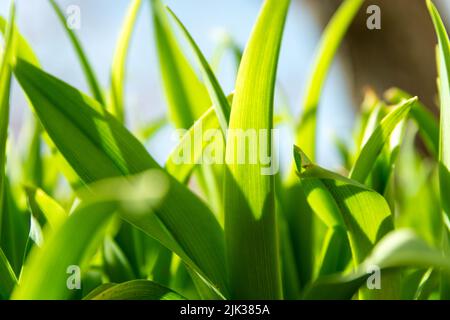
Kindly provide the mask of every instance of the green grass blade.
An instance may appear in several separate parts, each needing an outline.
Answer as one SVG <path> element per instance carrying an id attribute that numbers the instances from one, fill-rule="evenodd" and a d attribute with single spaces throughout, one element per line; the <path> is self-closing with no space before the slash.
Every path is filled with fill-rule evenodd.
<path id="1" fill-rule="evenodd" d="M 64 83 L 25 62 L 19 60 L 15 68 L 16 77 L 32 102 L 35 111 L 47 132 L 61 153 L 84 182 L 88 184 L 102 179 L 138 173 L 151 169 L 156 169 L 167 183 L 169 191 L 160 208 L 156 211 L 156 215 L 150 212 L 144 215 L 125 215 L 125 219 L 167 245 L 184 259 L 197 271 L 205 275 L 222 292 L 227 293 L 223 231 L 210 209 L 190 191 L 160 168 L 138 140 L 110 114 L 103 110 L 97 102 Z"/>
<path id="2" fill-rule="evenodd" d="M 391 212 L 386 201 L 381 195 L 359 183 L 322 168 L 310 162 L 304 153 L 300 149 L 295 148 L 294 153 L 299 174 L 308 202 L 313 209 L 329 227 L 343 227 L 347 230 L 355 264 L 359 264 L 370 252 L 375 244 L 383 234 L 393 228 L 391 217 Z"/>
<path id="3" fill-rule="evenodd" d="M 182 52 L 169 23 L 166 10 L 160 0 L 150 0 L 152 5 L 154 29 L 161 72 L 168 108 L 169 118 L 177 128 L 190 128 L 193 124 L 211 105 L 207 90 L 201 82 L 190 64 Z"/>
<path id="4" fill-rule="evenodd" d="M 328 229 L 326 236 L 323 242 L 321 257 L 320 266 L 318 270 L 318 277 L 325 275 L 332 274 L 344 270 L 349 260 L 349 248 L 348 239 L 345 227 L 339 226 L 335 226 Z"/>
<path id="5" fill-rule="evenodd" d="M 210 130 L 216 130 L 220 129 L 220 125 L 215 108 L 211 107 L 202 115 L 184 135 L 170 154 L 165 164 L 166 170 L 179 181 L 183 183 L 186 183 L 195 167 L 195 166 L 201 162 L 201 158 L 204 153 L 205 149 L 208 145 L 212 145 L 220 142 L 214 141 L 207 141 L 198 135 L 203 132 L 207 132 Z M 181 161 L 180 157 L 185 156 L 187 152 L 190 156 L 190 161 Z M 230 104 L 233 100 L 233 94 L 230 94 L 227 98 Z M 214 139 L 222 139 L 222 137 L 215 136 Z"/>
<path id="6" fill-rule="evenodd" d="M 15 57 L 17 41 L 15 23 L 15 4 L 12 2 L 9 21 L 5 30 L 5 45 L 3 54 L 0 58 L 0 210 L 0 244 L 13 269 L 17 276 L 20 274 L 27 239 L 29 230 L 29 222 L 26 221 L 27 217 L 17 206 L 16 197 L 12 193 L 10 182 L 6 174 L 7 149 L 7 145 L 9 125 L 10 103 L 10 97 L 12 70 L 11 65 Z"/>
<path id="7" fill-rule="evenodd" d="M 16 287 L 11 298 L 20 300 L 47 299 L 68 299 L 74 292 L 68 288 L 67 284 L 69 279 L 68 268 L 71 266 L 77 266 L 83 271 L 89 259 L 100 244 L 107 224 L 112 216 L 114 206 L 110 204 L 94 204 L 81 207 L 75 211 L 59 229 L 50 236 L 41 248 L 34 247 L 27 261 L 25 270 L 21 278 L 20 285 Z"/>
<path id="8" fill-rule="evenodd" d="M 95 300 L 184 300 L 186 299 L 179 294 L 154 282 L 146 280 L 135 280 L 119 284 L 109 285 L 107 287 L 103 287 L 101 291 L 95 294 L 91 294 L 84 299 Z"/>
<path id="9" fill-rule="evenodd" d="M 132 35 L 136 22 L 139 10 L 141 6 L 142 0 L 134 0 L 130 5 L 124 22 L 122 28 L 114 55 L 111 74 L 111 98 L 109 110 L 122 122 L 124 121 L 125 117 L 124 95 L 125 85 L 126 65 L 126 61 Z"/>
<path id="10" fill-rule="evenodd" d="M 77 36 L 74 31 L 67 26 L 67 22 L 63 12 L 56 2 L 55 0 L 49 0 L 51 5 L 65 30 L 75 50 L 87 81 L 88 85 L 93 96 L 101 105 L 105 105 L 105 103 L 102 92 L 101 88 L 92 67 L 82 46 Z"/>
<path id="11" fill-rule="evenodd" d="M 237 139 L 231 139 L 228 133 L 226 151 L 227 167 L 226 167 L 224 196 L 225 230 L 232 297 L 240 299 L 251 298 L 279 299 L 282 295 L 274 202 L 274 176 L 262 174 L 264 167 L 260 164 L 238 164 L 235 154 Z M 266 0 L 263 6 L 246 48 L 239 71 L 229 126 L 230 130 L 255 130 L 259 136 L 261 130 L 271 130 L 273 126 L 273 101 L 277 63 L 285 21 L 289 5 L 289 0 Z M 258 151 L 262 145 L 271 147 L 272 141 L 268 136 L 265 141 L 258 141 Z M 248 153 L 247 149 L 237 151 Z"/>
<path id="12" fill-rule="evenodd" d="M 427 5 L 434 25 L 438 40 L 437 60 L 438 62 L 438 74 L 439 78 L 438 83 L 440 103 L 440 128 L 439 151 L 439 173 L 440 195 L 442 211 L 445 216 L 444 221 L 449 219 L 450 215 L 450 201 L 448 194 L 450 187 L 450 131 L 449 127 L 450 123 L 450 43 L 448 35 L 442 20 L 437 10 L 431 1 L 427 0 Z M 441 299 L 450 299 L 450 272 L 443 272 L 441 278 L 440 289 L 441 295 Z M 448 229 L 444 227 L 444 232 L 442 242 L 442 248 L 448 257 L 450 255 L 450 251 Z"/>
<path id="13" fill-rule="evenodd" d="M 419 132 L 427 148 L 431 155 L 437 158 L 439 153 L 439 125 L 438 120 L 429 109 L 425 106 L 419 101 L 416 101 L 412 106 L 410 113 L 411 116 L 417 124 L 419 128 Z M 397 88 L 393 88 L 384 93 L 388 101 L 395 104 L 398 104 L 413 97 L 411 95 Z"/>
<path id="14" fill-rule="evenodd" d="M 360 152 L 356 161 L 351 171 L 350 175 L 350 179 L 364 183 L 371 171 L 378 157 L 384 146 L 389 140 L 391 134 L 401 121 L 405 119 L 409 112 L 412 106 L 417 100 L 417 98 L 413 98 L 403 102 L 388 114 L 383 119 L 371 135 Z"/>
<path id="15" fill-rule="evenodd" d="M 0 298 L 8 298 L 16 284 L 17 284 L 17 280 L 14 272 L 8 260 L 3 252 L 1 248 L 0 249 Z"/>
<path id="16" fill-rule="evenodd" d="M 346 0 L 340 7 L 327 26 L 322 36 L 316 56 L 311 75 L 309 79 L 303 104 L 302 116 L 297 129 L 296 136 L 296 144 L 299 145 L 314 161 L 316 154 L 316 139 L 317 111 L 322 90 L 332 62 L 341 43 L 343 38 L 353 19 L 363 4 L 364 0 Z"/>
<path id="17" fill-rule="evenodd" d="M 21 270 L 24 258 L 27 252 L 26 248 L 29 237 L 30 229 L 30 215 L 19 206 L 19 195 L 15 192 L 12 189 L 9 179 L 6 179 L 4 184 L 3 203 L 1 204 L 0 225 L 0 246 L 8 259 L 17 277 L 20 275 Z"/>
<path id="18" fill-rule="evenodd" d="M 31 47 L 24 37 L 20 33 L 15 26 L 16 30 L 14 31 L 16 40 L 15 49 L 15 55 L 28 62 L 34 65 L 39 66 L 39 61 L 36 55 Z M 0 32 L 6 37 L 8 26 L 8 22 L 4 18 L 0 16 Z"/>
<path id="19" fill-rule="evenodd" d="M 309 286 L 303 297 L 305 299 L 351 299 L 358 290 L 372 273 L 367 272 L 369 266 L 378 266 L 385 273 L 388 269 L 408 267 L 411 268 L 427 268 L 432 267 L 446 270 L 450 270 L 450 259 L 442 254 L 439 250 L 430 247 L 421 239 L 409 230 L 404 229 L 395 231 L 386 235 L 377 245 L 370 256 L 359 266 L 356 271 L 350 274 L 338 275 L 332 275 L 320 278 Z"/>
<path id="20" fill-rule="evenodd" d="M 439 64 L 439 92 L 441 109 L 440 107 L 440 126 L 439 173 L 441 192 L 441 204 L 445 213 L 450 217 L 450 199 L 446 195 L 450 189 L 450 128 L 450 70 L 450 44 L 447 32 L 437 10 L 434 6 L 431 1 L 427 1 L 429 9 L 436 31 L 439 43 L 438 50 Z"/>
<path id="21" fill-rule="evenodd" d="M 5 47 L 3 55 L 0 58 L 0 134 L 0 202 L 2 201 L 3 197 L 5 181 L 6 149 L 6 145 L 8 136 L 10 105 L 10 96 L 12 72 L 11 64 L 14 57 L 15 51 L 15 5 L 13 1 L 11 8 L 10 19 L 7 27 L 5 39 Z"/>
<path id="22" fill-rule="evenodd" d="M 34 185 L 40 187 L 42 186 L 44 173 L 41 152 L 41 132 L 42 130 L 40 124 L 34 116 L 30 125 L 32 128 L 32 134 L 28 143 L 30 144 L 27 150 L 26 161 L 23 165 L 25 183 Z M 15 55 L 35 66 L 40 66 L 40 63 L 35 53 L 25 38 L 20 33 L 16 25 L 15 36 L 16 40 L 15 49 Z M 5 35 L 7 27 L 7 22 L 4 18 L 0 16 L 0 32 Z"/>
<path id="23" fill-rule="evenodd" d="M 227 129 L 230 115 L 230 107 L 227 99 L 223 91 L 208 62 L 202 53 L 200 49 L 186 28 L 172 10 L 168 7 L 169 12 L 180 28 L 184 36 L 195 54 L 203 74 L 210 97 L 216 112 L 217 117 L 221 127 L 225 135 Z"/>
<path id="24" fill-rule="evenodd" d="M 59 203 L 48 195 L 42 190 L 31 187 L 27 187 L 26 190 L 28 201 L 31 211 L 36 219 L 40 220 L 41 216 L 43 217 L 50 227 L 51 229 L 55 230 L 59 228 L 64 222 L 68 216 L 67 212 L 61 206 Z"/>

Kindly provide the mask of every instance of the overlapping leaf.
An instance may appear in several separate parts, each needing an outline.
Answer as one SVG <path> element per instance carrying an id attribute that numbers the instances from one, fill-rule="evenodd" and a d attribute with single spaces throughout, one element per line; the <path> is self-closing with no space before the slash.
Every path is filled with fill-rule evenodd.
<path id="1" fill-rule="evenodd" d="M 159 171 L 169 185 L 169 191 L 164 202 L 154 215 L 151 211 L 145 215 L 126 215 L 124 218 L 157 239 L 174 251 L 193 268 L 223 293 L 227 293 L 224 265 L 224 252 L 223 233 L 217 221 L 209 209 L 192 193 L 164 172 L 136 139 L 95 101 L 77 91 L 73 88 L 23 61 L 19 60 L 15 68 L 15 74 L 22 87 L 32 102 L 35 110 L 47 132 L 59 150 L 84 182 L 89 183 L 102 179 L 137 173 L 153 168 Z"/>
<path id="2" fill-rule="evenodd" d="M 124 98 L 126 67 L 126 60 L 134 27 L 135 26 L 139 10 L 141 6 L 142 0 L 134 0 L 130 5 L 129 9 L 122 28 L 117 45 L 113 60 L 111 75 L 111 98 L 109 111 L 123 122 L 125 117 Z"/>
<path id="3" fill-rule="evenodd" d="M 271 130 L 273 126 L 273 104 L 276 72 L 284 25 L 290 0 L 267 0 L 264 4 L 245 50 L 239 70 L 231 113 L 226 148 L 225 196 L 224 200 L 225 226 L 230 282 L 233 298 L 281 298 L 281 286 L 278 256 L 274 199 L 274 177 L 266 172 L 271 170 L 258 161 L 254 164 L 249 163 L 249 154 L 252 147 L 239 148 L 239 138 L 233 138 L 230 132 L 253 130 L 259 137 L 262 129 L 269 133 L 261 140 L 250 142 L 260 150 L 264 147 L 272 147 Z M 247 163 L 239 164 L 236 156 L 245 156 Z M 238 151 L 245 153 L 237 155 Z"/>

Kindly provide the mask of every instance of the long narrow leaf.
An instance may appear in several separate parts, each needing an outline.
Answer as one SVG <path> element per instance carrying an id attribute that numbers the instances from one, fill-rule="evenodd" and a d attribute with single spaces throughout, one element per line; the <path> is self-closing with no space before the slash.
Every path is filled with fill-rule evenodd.
<path id="1" fill-rule="evenodd" d="M 166 245 L 171 244 L 170 250 L 176 249 L 181 258 L 186 259 L 195 270 L 205 275 L 217 289 L 225 293 L 227 292 L 224 249 L 223 232 L 212 212 L 191 192 L 162 170 L 141 144 L 112 116 L 103 110 L 98 103 L 71 87 L 23 61 L 19 60 L 15 68 L 15 75 L 32 102 L 35 110 L 49 135 L 59 150 L 84 182 L 89 183 L 105 178 L 114 177 L 142 172 L 152 168 L 158 170 L 169 185 L 169 191 L 161 207 L 157 212 L 139 216 L 129 215 L 124 218 Z"/>
<path id="2" fill-rule="evenodd" d="M 211 107 L 204 113 L 184 135 L 170 154 L 165 165 L 166 170 L 171 174 L 179 181 L 183 183 L 187 182 L 187 181 L 195 166 L 201 162 L 205 149 L 209 145 L 215 145 L 216 142 L 219 146 L 223 146 L 220 142 L 212 139 L 222 139 L 217 135 L 207 142 L 206 139 L 202 134 L 210 131 L 211 130 L 219 130 L 220 126 L 215 108 Z M 233 100 L 233 94 L 230 94 L 227 98 L 230 104 Z M 188 159 L 190 161 L 181 161 L 184 159 Z M 215 156 L 219 156 L 217 153 Z"/>
<path id="3" fill-rule="evenodd" d="M 447 32 L 441 19 L 437 11 L 432 2 L 428 0 L 427 3 L 436 31 L 439 43 L 438 49 L 439 65 L 439 92 L 441 109 L 440 107 L 440 121 L 439 166 L 439 173 L 441 192 L 441 204 L 445 213 L 450 217 L 450 200 L 447 195 L 450 189 L 450 131 L 449 127 L 450 123 L 450 43 Z"/>
<path id="4" fill-rule="evenodd" d="M 350 179 L 364 183 L 374 165 L 377 158 L 383 147 L 389 140 L 388 140 L 391 134 L 400 122 L 406 118 L 412 106 L 417 100 L 417 98 L 413 98 L 403 102 L 387 115 L 376 128 L 360 152 L 350 174 Z"/>
<path id="5" fill-rule="evenodd" d="M 35 299 L 68 299 L 73 293 L 72 289 L 76 289 L 76 277 L 73 283 L 75 287 L 69 286 L 71 280 L 70 277 L 72 272 L 82 271 L 86 266 L 87 260 L 94 252 L 100 244 L 108 221 L 112 216 L 114 208 L 111 204 L 95 204 L 88 206 L 83 206 L 71 215 L 64 225 L 60 228 L 47 240 L 42 248 L 35 247 L 31 253 L 24 273 L 21 279 L 20 285 L 16 287 L 11 298 L 20 300 Z M 72 276 L 77 276 L 76 272 Z"/>
<path id="6" fill-rule="evenodd" d="M 260 163 L 253 164 L 249 163 L 239 164 L 235 152 L 243 152 L 248 163 L 251 147 L 238 148 L 239 138 L 233 138 L 229 131 L 254 130 L 259 137 L 262 129 L 270 133 L 261 141 L 251 141 L 250 143 L 256 144 L 257 150 L 267 147 L 271 148 L 273 142 L 270 136 L 273 125 L 273 105 L 275 81 L 278 58 L 285 21 L 290 0 L 266 0 L 263 6 L 246 48 L 239 71 L 230 119 L 226 150 L 225 194 L 224 199 L 225 225 L 230 282 L 233 298 L 253 298 L 278 299 L 282 296 L 274 201 L 274 179 L 272 175 L 264 175 L 265 167 Z"/>
<path id="7" fill-rule="evenodd" d="M 439 153 L 439 125 L 438 121 L 431 111 L 419 101 L 416 101 L 413 105 L 410 112 L 411 116 L 417 124 L 419 128 L 419 132 L 426 146 L 432 155 L 437 158 Z M 411 95 L 397 88 L 392 88 L 385 93 L 386 98 L 392 103 L 398 104 L 413 97 Z"/>
<path id="8" fill-rule="evenodd" d="M 125 118 L 124 109 L 124 98 L 126 66 L 126 60 L 130 44 L 131 38 L 137 18 L 139 10 L 141 6 L 142 0 L 134 0 L 130 5 L 129 9 L 122 28 L 117 45 L 113 60 L 111 75 L 111 105 L 109 110 L 123 122 Z"/>
<path id="9" fill-rule="evenodd" d="M 364 0 L 346 0 L 340 7 L 327 26 L 322 36 L 316 56 L 311 75 L 309 79 L 303 104 L 302 116 L 296 134 L 296 144 L 300 146 L 304 152 L 310 156 L 314 162 L 316 154 L 316 139 L 317 111 L 322 90 L 332 62 L 341 43 L 343 38 L 353 19 L 363 4 Z"/>
<path id="10" fill-rule="evenodd" d="M 104 105 L 104 100 L 101 88 L 92 67 L 82 46 L 77 36 L 74 31 L 67 25 L 67 21 L 62 10 L 58 5 L 55 0 L 49 0 L 57 16 L 65 30 L 75 50 L 81 65 L 89 87 L 92 94 L 95 99 L 102 105 Z"/>
<path id="11" fill-rule="evenodd" d="M 369 254 L 375 244 L 381 237 L 385 233 L 393 228 L 391 213 L 388 205 L 385 199 L 379 194 L 359 183 L 324 169 L 312 163 L 300 149 L 295 148 L 295 157 L 300 178 L 309 203 L 314 210 L 329 227 L 341 226 L 347 230 L 354 260 L 356 264 L 361 263 L 365 257 Z"/>
<path id="12" fill-rule="evenodd" d="M 166 10 L 160 0 L 150 0 L 152 5 L 153 15 L 153 20 L 159 61 L 166 98 L 168 104 L 169 118 L 174 123 L 177 128 L 190 128 L 193 124 L 211 105 L 207 90 L 201 82 L 192 67 L 183 54 L 173 32 L 167 16 Z"/>
<path id="13" fill-rule="evenodd" d="M 196 56 L 200 66 L 203 73 L 207 88 L 215 109 L 218 120 L 222 129 L 225 135 L 227 129 L 230 115 L 230 107 L 227 99 L 218 81 L 210 67 L 206 59 L 202 53 L 200 49 L 186 28 L 175 14 L 169 9 L 168 9 L 170 13 L 179 26 L 192 49 Z"/>

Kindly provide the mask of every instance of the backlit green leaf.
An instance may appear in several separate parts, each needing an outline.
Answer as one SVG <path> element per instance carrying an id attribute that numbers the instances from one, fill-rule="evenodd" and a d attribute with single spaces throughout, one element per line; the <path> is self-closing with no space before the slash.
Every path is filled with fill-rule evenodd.
<path id="1" fill-rule="evenodd" d="M 361 150 L 355 163 L 351 171 L 350 176 L 351 179 L 363 183 L 369 175 L 379 154 L 384 146 L 389 140 L 391 134 L 398 125 L 408 114 L 412 104 L 416 102 L 418 98 L 413 98 L 403 102 L 383 118 L 381 122 L 375 129 Z"/>
<path id="2" fill-rule="evenodd" d="M 81 65 L 89 87 L 91 92 L 93 96 L 100 104 L 104 105 L 104 101 L 102 91 L 98 81 L 92 67 L 82 46 L 76 34 L 73 29 L 68 26 L 66 17 L 65 17 L 63 12 L 56 2 L 55 0 L 49 0 L 56 14 L 67 34 L 76 52 L 78 58 Z"/>
<path id="3" fill-rule="evenodd" d="M 141 6 L 142 0 L 134 0 L 130 5 L 128 12 L 121 30 L 113 60 L 111 75 L 111 91 L 110 112 L 123 122 L 125 118 L 125 108 L 124 93 L 125 87 L 126 65 L 126 60 L 134 27 L 135 26 L 139 10 Z"/>
<path id="4" fill-rule="evenodd" d="M 230 119 L 226 150 L 226 162 L 224 206 L 225 218 L 225 231 L 232 298 L 244 299 L 246 298 L 277 299 L 281 298 L 281 281 L 277 242 L 274 193 L 274 183 L 273 172 L 258 161 L 254 164 L 249 163 L 250 151 L 254 146 L 258 150 L 272 147 L 273 111 L 273 104 L 276 72 L 284 25 L 290 1 L 286 0 L 268 0 L 265 1 L 244 53 L 238 74 L 234 99 Z M 250 141 L 249 144 L 229 132 L 243 132 L 247 130 L 255 132 L 258 137 L 263 129 L 268 133 L 261 141 Z M 237 159 L 244 155 L 247 163 L 240 164 Z M 244 148 L 238 146 L 244 142 Z"/>
<path id="5" fill-rule="evenodd" d="M 224 251 L 223 232 L 215 217 L 205 204 L 182 185 L 162 170 L 135 137 L 96 102 L 73 88 L 23 61 L 19 60 L 15 68 L 15 75 L 32 102 L 36 113 L 56 146 L 84 182 L 91 183 L 102 179 L 138 173 L 155 168 L 168 186 L 168 193 L 165 200 L 155 214 L 149 212 L 144 215 L 125 214 L 124 218 L 174 251 L 194 269 L 204 275 L 204 279 L 208 279 L 213 286 L 223 292 L 227 292 Z"/>
<path id="6" fill-rule="evenodd" d="M 346 0 L 339 8 L 330 21 L 323 33 L 312 69 L 312 73 L 309 79 L 303 103 L 302 115 L 296 133 L 296 144 L 300 146 L 306 154 L 310 155 L 311 159 L 314 160 L 316 155 L 316 140 L 317 112 L 320 98 L 323 87 L 331 65 L 344 36 L 348 29 L 352 21 L 364 2 L 364 0 Z"/>

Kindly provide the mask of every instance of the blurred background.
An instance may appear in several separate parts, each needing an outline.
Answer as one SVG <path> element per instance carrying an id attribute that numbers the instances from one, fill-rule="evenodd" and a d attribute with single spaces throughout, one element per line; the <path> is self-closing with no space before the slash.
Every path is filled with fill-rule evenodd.
<path id="1" fill-rule="evenodd" d="M 351 132 L 364 89 L 370 86 L 380 95 L 391 86 L 398 86 L 420 97 L 435 112 L 436 78 L 434 55 L 435 37 L 425 4 L 425 0 L 367 0 L 350 30 L 334 64 L 323 93 L 319 118 L 318 163 L 331 168 L 339 167 L 339 160 L 333 142 L 336 136 L 351 142 Z M 286 103 L 293 114 L 298 116 L 301 110 L 301 103 L 314 55 L 322 30 L 341 2 L 340 0 L 293 0 L 286 27 L 279 65 L 278 82 L 286 98 Z M 262 2 L 258 0 L 165 0 L 185 24 L 207 57 L 212 57 L 226 31 L 240 47 L 244 47 Z M 144 1 L 132 43 L 128 60 L 128 67 L 126 96 L 128 124 L 130 128 L 138 128 L 150 120 L 164 115 L 166 108 L 159 74 L 149 2 Z M 17 0 L 18 26 L 37 54 L 45 70 L 84 91 L 88 91 L 81 69 L 69 40 L 47 0 Z M 91 62 L 103 86 L 108 87 L 110 68 L 117 37 L 130 0 L 59 0 L 58 4 L 64 9 L 71 5 L 78 5 L 81 10 L 81 27 L 77 32 Z M 11 119 L 14 135 L 18 135 L 29 111 L 19 87 L 15 84 L 13 88 Z M 163 163 L 175 142 L 171 137 L 171 128 L 165 128 L 147 146 L 158 162 Z M 221 60 L 218 76 L 227 94 L 233 90 L 236 70 L 231 52 Z M 366 26 L 367 6 L 377 4 L 381 9 L 381 30 L 368 30 Z M 293 140 L 287 128 L 282 128 L 281 160 L 284 167 L 291 157 L 291 148 Z M 441 11 L 450 17 L 450 2 L 445 0 L 435 0 Z M 0 15 L 8 16 L 9 0 L 1 0 L 0 5 Z"/>

